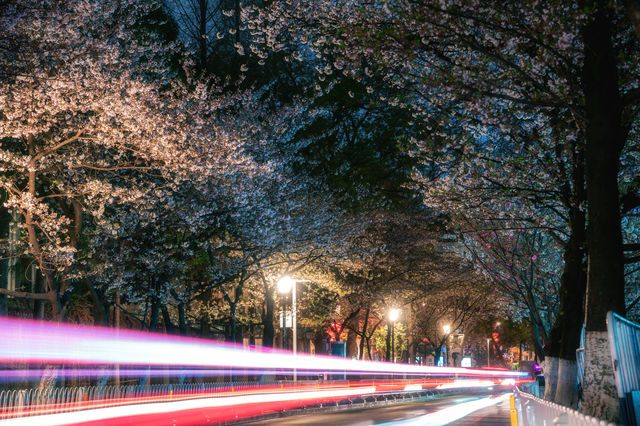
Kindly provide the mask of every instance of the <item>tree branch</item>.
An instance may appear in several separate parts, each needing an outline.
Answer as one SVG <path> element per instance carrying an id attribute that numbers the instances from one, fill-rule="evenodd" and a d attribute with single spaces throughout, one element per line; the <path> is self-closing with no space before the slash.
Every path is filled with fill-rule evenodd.
<path id="1" fill-rule="evenodd" d="M 51 295 L 48 293 L 32 293 L 19 291 L 11 290 L 0 288 L 0 295 L 5 295 L 13 297 L 34 300 L 45 300 L 49 301 L 51 299 Z"/>

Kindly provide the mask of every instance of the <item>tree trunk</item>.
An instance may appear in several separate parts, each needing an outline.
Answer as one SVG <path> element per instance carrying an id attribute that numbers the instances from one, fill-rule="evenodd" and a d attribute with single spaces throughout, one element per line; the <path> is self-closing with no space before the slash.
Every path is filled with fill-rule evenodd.
<path id="1" fill-rule="evenodd" d="M 32 285 L 35 293 L 43 293 L 44 289 L 43 288 L 41 274 L 40 275 L 37 269 L 37 266 L 34 262 L 31 267 Z M 44 302 L 41 300 L 34 300 L 33 313 L 33 319 L 38 319 L 40 320 L 44 318 Z"/>
<path id="2" fill-rule="evenodd" d="M 323 329 L 320 332 L 316 332 L 315 336 L 314 337 L 314 343 L 316 355 L 323 354 L 327 353 L 326 342 L 326 334 Z"/>
<path id="3" fill-rule="evenodd" d="M 205 338 L 209 336 L 209 325 L 208 318 L 205 312 L 201 314 L 200 323 L 200 337 Z"/>
<path id="4" fill-rule="evenodd" d="M 387 322 L 386 345 L 385 358 L 386 361 L 390 361 L 391 355 L 391 327 L 388 321 Z"/>
<path id="5" fill-rule="evenodd" d="M 544 392 L 544 399 L 546 400 L 553 401 L 555 397 L 557 386 L 558 373 L 558 369 L 559 359 L 554 356 L 545 355 L 544 368 L 544 377 L 545 381 Z"/>
<path id="6" fill-rule="evenodd" d="M 265 288 L 265 313 L 263 317 L 263 346 L 268 347 L 273 347 L 275 331 L 274 328 L 274 307 L 275 303 L 273 295 L 274 291 L 272 287 L 265 282 L 264 284 Z"/>
<path id="7" fill-rule="evenodd" d="M 0 206 L 0 239 L 9 240 L 11 235 L 11 228 L 12 216 L 6 208 Z M 0 259 L 0 288 L 5 289 L 9 289 L 9 260 L 6 255 L 4 258 Z M 7 304 L 8 296 L 3 294 L 0 297 L 0 315 L 5 317 L 8 313 L 8 308 Z M 0 189 L 0 195 L 3 199 L 7 199 L 7 193 L 4 189 Z"/>
<path id="8" fill-rule="evenodd" d="M 230 303 L 230 314 L 228 326 L 226 330 L 226 334 L 225 339 L 228 342 L 236 342 L 237 326 L 237 322 L 236 313 L 237 303 Z"/>
<path id="9" fill-rule="evenodd" d="M 612 422 L 619 423 L 619 405 L 611 362 L 610 351 L 608 341 L 608 333 L 605 331 L 585 331 L 585 369 L 583 383 L 583 394 L 582 411 L 586 414 Z"/>
<path id="10" fill-rule="evenodd" d="M 345 345 L 346 345 L 346 357 L 349 358 L 358 357 L 357 335 L 354 331 L 350 330 L 349 329 L 348 333 Z"/>
<path id="11" fill-rule="evenodd" d="M 578 394 L 576 385 L 577 371 L 577 363 L 574 355 L 574 359 L 558 358 L 557 383 L 554 401 L 558 404 L 576 409 L 578 402 Z"/>
<path id="12" fill-rule="evenodd" d="M 370 353 L 369 340 L 367 337 L 367 330 L 369 321 L 370 309 L 371 308 L 367 307 L 365 313 L 362 331 L 362 336 L 360 346 L 361 347 L 360 352 L 360 360 L 364 360 L 365 348 L 366 343 L 366 349 L 370 360 Z"/>
<path id="13" fill-rule="evenodd" d="M 36 224 L 34 223 L 32 214 L 28 211 L 24 211 L 23 214 L 25 221 L 25 227 L 27 230 L 29 244 L 33 255 L 45 280 L 46 286 L 46 291 L 49 296 L 49 300 L 52 310 L 53 319 L 60 322 L 63 318 L 62 308 L 58 299 L 58 289 L 51 271 L 45 261 L 36 232 Z M 32 134 L 28 138 L 29 151 L 31 158 L 29 166 L 28 181 L 28 190 L 33 200 L 38 198 L 36 190 L 36 153 Z"/>
<path id="14" fill-rule="evenodd" d="M 415 359 L 415 345 L 413 341 L 413 335 L 412 331 L 414 326 L 413 309 L 412 304 L 409 304 L 406 314 L 406 340 L 407 338 L 406 347 L 406 355 L 405 362 L 408 364 L 413 364 Z"/>
<path id="15" fill-rule="evenodd" d="M 564 268 L 561 279 L 559 294 L 560 303 L 558 315 L 549 336 L 549 343 L 545 349 L 545 355 L 556 358 L 558 364 L 557 383 L 551 383 L 552 377 L 545 375 L 545 398 L 559 404 L 577 408 L 577 390 L 575 377 L 576 367 L 576 352 L 578 348 L 584 315 L 584 295 L 586 287 L 586 277 L 584 261 L 584 248 L 586 236 L 584 214 L 576 208 L 572 213 L 571 234 L 566 246 L 564 254 Z M 548 393 L 546 389 L 555 389 L 555 393 Z"/>
<path id="16" fill-rule="evenodd" d="M 0 288 L 6 289 L 8 286 L 8 259 L 0 259 Z M 7 299 L 8 297 L 5 295 L 0 295 L 0 316 L 5 316 L 8 314 Z"/>
<path id="17" fill-rule="evenodd" d="M 163 321 L 165 328 L 166 332 L 169 334 L 173 334 L 175 330 L 175 328 L 171 321 L 170 315 L 168 309 L 166 305 L 163 305 L 161 309 L 162 313 Z"/>
<path id="18" fill-rule="evenodd" d="M 149 331 L 155 331 L 157 328 L 159 320 L 160 308 L 160 303 L 158 299 L 154 297 L 154 299 L 152 303 L 150 316 L 149 323 Z"/>
<path id="19" fill-rule="evenodd" d="M 540 328 L 543 327 L 542 325 L 534 324 L 532 325 L 533 337 L 533 343 L 535 352 L 540 362 L 544 362 L 545 358 L 545 354 L 543 340 L 543 336 L 541 335 Z"/>
<path id="20" fill-rule="evenodd" d="M 611 360 L 606 338 L 606 315 L 609 309 L 624 315 L 624 290 L 623 257 L 619 205 L 619 195 L 617 177 L 619 169 L 619 159 L 626 137 L 622 124 L 622 104 L 618 90 L 618 80 L 615 51 L 612 40 L 613 27 L 610 6 L 605 0 L 600 0 L 582 34 L 584 45 L 583 87 L 586 117 L 586 178 L 588 209 L 588 230 L 587 234 L 589 261 L 586 303 L 585 334 L 585 364 L 583 412 L 588 415 L 612 422 L 619 422 L 617 394 L 613 385 L 613 374 Z"/>
<path id="21" fill-rule="evenodd" d="M 103 298 L 98 294 L 95 288 L 91 283 L 92 282 L 87 281 L 87 285 L 93 304 L 94 325 L 109 326 L 109 317 L 108 312 L 105 306 Z"/>
<path id="22" fill-rule="evenodd" d="M 522 361 L 523 343 L 525 342 L 521 341 L 520 340 L 519 346 L 518 363 L 519 367 L 521 365 Z"/>
<path id="23" fill-rule="evenodd" d="M 187 329 L 185 303 L 181 301 L 178 305 L 178 312 L 180 335 L 185 336 L 187 335 Z"/>

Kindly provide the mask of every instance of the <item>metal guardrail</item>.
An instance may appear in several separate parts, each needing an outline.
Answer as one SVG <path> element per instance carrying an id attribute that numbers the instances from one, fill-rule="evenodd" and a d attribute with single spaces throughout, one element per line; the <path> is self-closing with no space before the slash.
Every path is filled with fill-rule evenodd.
<path id="1" fill-rule="evenodd" d="M 541 387 L 538 381 L 534 381 L 536 382 L 527 383 L 519 385 L 518 386 L 518 387 L 521 391 L 532 395 L 536 397 L 542 398 L 544 395 L 544 387 Z"/>
<path id="2" fill-rule="evenodd" d="M 276 389 L 299 388 L 301 382 L 283 381 L 265 382 L 240 382 L 185 384 L 169 384 L 114 386 L 69 387 L 4 391 L 0 391 L 0 425 L 6 419 L 35 415 L 60 413 L 92 408 L 95 403 L 100 406 L 109 405 L 125 405 L 147 403 L 157 400 L 178 400 L 188 398 L 211 397 L 218 393 L 237 392 L 268 388 Z M 315 403 L 299 409 L 280 411 L 259 416 L 258 419 L 346 408 L 375 406 L 406 402 L 424 398 L 428 399 L 461 392 L 467 393 L 484 392 L 482 388 L 462 388 L 407 390 L 399 389 L 379 392 L 375 394 L 352 397 L 327 403 Z M 310 380 L 303 383 L 307 386 L 316 387 L 321 384 L 330 385 L 333 381 L 322 381 Z"/>
<path id="3" fill-rule="evenodd" d="M 579 412 L 570 408 L 541 399 L 521 392 L 516 389 L 514 395 L 515 408 L 517 412 L 518 426 L 562 425 L 577 426 L 587 425 L 608 426 L 616 426 L 612 423 L 608 423 L 590 416 L 586 416 Z"/>
<path id="4" fill-rule="evenodd" d="M 270 383 L 250 382 L 205 383 L 197 384 L 167 384 L 145 385 L 77 387 L 0 391 L 0 420 L 4 418 L 24 417 L 43 409 L 56 413 L 77 410 L 82 405 L 93 402 L 115 402 L 119 400 L 124 403 L 125 398 L 130 403 L 137 403 L 142 399 L 146 402 L 169 397 L 181 398 L 201 394 L 221 392 L 239 392 L 258 388 L 267 385 L 286 387 L 293 382 L 278 381 Z"/>
<path id="5" fill-rule="evenodd" d="M 578 398 L 580 402 L 582 399 L 582 393 L 584 377 L 584 357 L 585 335 L 585 329 L 584 324 L 582 325 L 579 346 L 580 346 L 576 351 L 577 372 L 577 376 L 576 381 L 578 392 Z"/>
<path id="6" fill-rule="evenodd" d="M 620 404 L 620 411 L 621 419 L 625 424 L 634 425 L 640 425 L 640 400 L 638 391 L 640 391 L 640 326 L 610 311 L 607 315 L 607 321 L 608 337 L 614 373 Z"/>

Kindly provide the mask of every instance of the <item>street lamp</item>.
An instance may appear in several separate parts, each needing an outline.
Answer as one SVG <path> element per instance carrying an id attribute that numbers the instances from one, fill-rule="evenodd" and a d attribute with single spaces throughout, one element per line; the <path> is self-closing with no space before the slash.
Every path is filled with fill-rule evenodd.
<path id="1" fill-rule="evenodd" d="M 489 338 L 487 338 L 487 367 L 490 367 L 490 343 L 491 339 Z"/>
<path id="2" fill-rule="evenodd" d="M 293 343 L 292 347 L 293 355 L 296 356 L 297 352 L 297 313 L 296 294 L 297 282 L 311 282 L 308 280 L 297 280 L 287 276 L 282 276 L 278 282 L 278 288 L 279 292 L 285 294 L 291 291 L 292 297 L 292 319 Z M 286 312 L 283 316 L 283 329 L 286 330 Z M 293 378 L 294 382 L 297 381 L 297 372 L 295 368 L 293 370 Z M 283 349 L 285 344 L 285 333 L 283 330 Z"/>
<path id="3" fill-rule="evenodd" d="M 297 349 L 297 343 L 296 310 L 296 281 L 290 277 L 284 276 L 278 280 L 278 291 L 283 294 L 292 293 L 292 320 L 293 342 L 293 347 L 292 347 L 294 356 L 296 355 Z M 286 296 L 283 311 L 283 349 L 286 349 Z"/>
<path id="4" fill-rule="evenodd" d="M 400 314 L 400 310 L 395 308 L 389 311 L 388 316 L 389 320 L 391 324 L 391 341 L 392 339 L 391 348 L 391 352 L 392 356 L 391 356 L 394 363 L 396 362 L 395 355 L 395 334 L 394 325 L 395 323 L 398 319 Z"/>
<path id="5" fill-rule="evenodd" d="M 389 311 L 389 318 L 391 322 L 394 322 L 398 320 L 400 314 L 400 310 L 394 308 Z"/>
<path id="6" fill-rule="evenodd" d="M 445 325 L 444 324 L 443 329 L 445 336 L 445 343 L 446 361 L 446 365 L 448 368 L 449 364 L 449 349 L 447 344 L 449 336 L 451 330 L 450 325 Z M 444 365 L 444 361 L 443 359 L 443 363 Z"/>

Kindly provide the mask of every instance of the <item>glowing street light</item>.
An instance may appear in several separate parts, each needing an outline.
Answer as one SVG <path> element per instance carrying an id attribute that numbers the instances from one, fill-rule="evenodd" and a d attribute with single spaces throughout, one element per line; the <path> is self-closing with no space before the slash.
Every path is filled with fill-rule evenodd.
<path id="1" fill-rule="evenodd" d="M 296 315 L 296 281 L 288 276 L 282 276 L 277 283 L 279 293 L 287 295 L 290 291 L 292 295 L 292 320 L 293 342 L 293 354 L 296 355 L 297 349 L 297 338 Z M 286 349 L 286 297 L 283 309 L 283 349 Z"/>
<path id="2" fill-rule="evenodd" d="M 389 311 L 389 320 L 393 323 L 397 321 L 399 317 L 400 313 L 400 310 L 394 308 Z"/>
<path id="3" fill-rule="evenodd" d="M 446 357 L 446 365 L 448 368 L 449 364 L 449 349 L 447 344 L 449 335 L 451 330 L 450 325 L 444 325 L 443 328 L 444 333 L 446 336 L 445 345 Z M 443 365 L 444 363 L 444 358 L 443 360 Z"/>
<path id="4" fill-rule="evenodd" d="M 388 318 L 390 323 L 391 333 L 391 357 L 394 363 L 396 362 L 395 351 L 395 326 L 394 328 L 395 323 L 399 318 L 400 314 L 400 310 L 396 308 L 392 308 L 388 313 Z"/>
<path id="5" fill-rule="evenodd" d="M 288 276 L 284 276 L 279 279 L 277 284 L 279 292 L 283 294 L 288 294 L 291 290 L 292 298 L 292 318 L 293 344 L 292 346 L 293 356 L 296 356 L 297 352 L 297 311 L 296 294 L 297 282 L 309 282 L 309 280 L 297 280 Z M 286 338 L 286 309 L 283 313 L 283 349 L 285 348 Z M 295 382 L 297 379 L 296 369 L 293 370 L 293 378 Z"/>
<path id="6" fill-rule="evenodd" d="M 285 294 L 290 292 L 295 285 L 296 282 L 291 277 L 287 276 L 282 276 L 279 280 L 277 284 L 278 286 L 278 291 L 281 293 Z"/>

